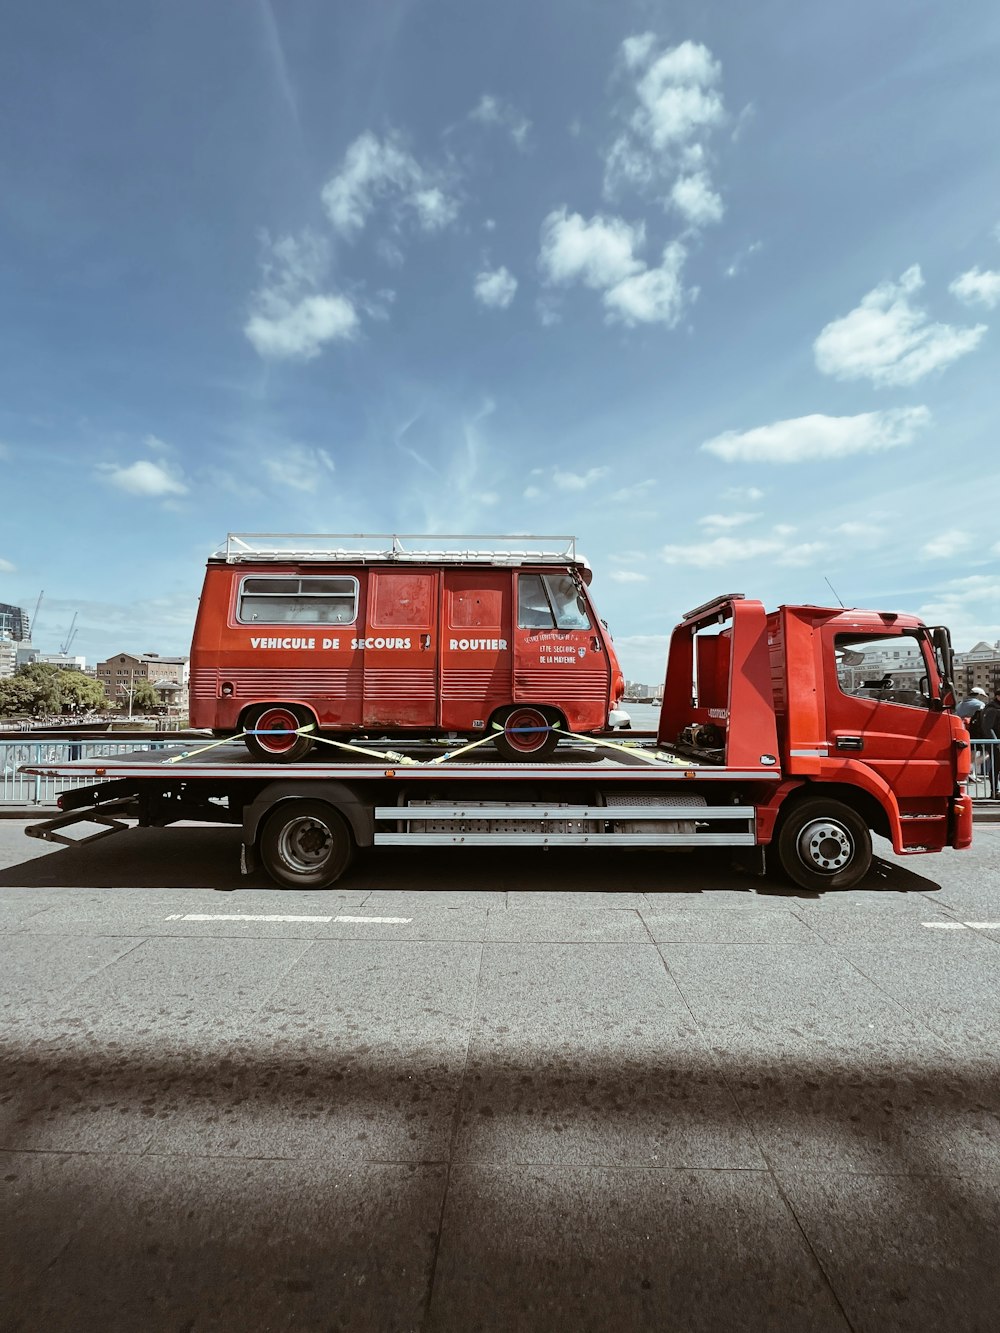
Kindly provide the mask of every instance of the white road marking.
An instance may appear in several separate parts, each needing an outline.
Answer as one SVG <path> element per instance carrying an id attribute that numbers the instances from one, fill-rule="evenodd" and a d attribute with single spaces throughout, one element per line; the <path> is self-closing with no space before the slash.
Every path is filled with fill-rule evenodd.
<path id="1" fill-rule="evenodd" d="M 957 930 L 966 928 L 965 924 L 960 922 L 942 921 L 934 921 L 932 922 L 923 922 L 922 925 L 927 928 L 943 929 L 948 930 Z"/>
<path id="2" fill-rule="evenodd" d="M 269 914 L 212 914 L 190 913 L 169 915 L 166 920 L 196 921 L 200 922 L 215 921 L 295 922 L 306 922 L 329 923 L 334 919 L 328 915 L 322 916 Z"/>
<path id="3" fill-rule="evenodd" d="M 967 927 L 974 929 L 1000 929 L 1000 922 L 986 922 L 968 921 L 964 923 Z"/>
<path id="4" fill-rule="evenodd" d="M 412 919 L 410 918 L 388 917 L 376 917 L 360 916 L 340 915 L 335 918 L 336 922 L 351 923 L 408 924 Z"/>

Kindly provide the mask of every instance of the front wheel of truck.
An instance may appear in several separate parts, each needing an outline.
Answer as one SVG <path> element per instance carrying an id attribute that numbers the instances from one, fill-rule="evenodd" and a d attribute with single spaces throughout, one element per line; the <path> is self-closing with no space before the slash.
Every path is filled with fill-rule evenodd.
<path id="1" fill-rule="evenodd" d="M 871 833 L 863 818 L 852 808 L 838 801 L 815 797 L 804 801 L 792 808 L 781 824 L 777 839 L 778 858 L 785 874 L 799 887 L 815 891 L 852 888 L 862 880 L 870 868 L 872 857 Z"/>

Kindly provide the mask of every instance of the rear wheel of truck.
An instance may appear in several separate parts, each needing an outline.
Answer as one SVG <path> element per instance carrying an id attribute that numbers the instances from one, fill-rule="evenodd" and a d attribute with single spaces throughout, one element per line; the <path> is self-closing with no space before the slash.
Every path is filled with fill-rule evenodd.
<path id="1" fill-rule="evenodd" d="M 833 800 L 811 798 L 794 807 L 783 821 L 777 837 L 778 856 L 784 873 L 799 887 L 814 890 L 851 888 L 861 881 L 870 868 L 872 857 L 872 844 L 870 830 L 860 815 L 846 804 Z"/>
<path id="2" fill-rule="evenodd" d="M 284 802 L 271 814 L 264 825 L 259 844 L 260 860 L 270 877 L 281 887 L 287 889 L 325 888 L 334 883 L 348 868 L 355 852 L 353 837 L 345 820 L 332 806 L 317 800 L 296 799 Z"/>
<path id="3" fill-rule="evenodd" d="M 555 748 L 559 738 L 557 733 L 551 729 L 554 719 L 538 708 L 527 706 L 517 706 L 498 716 L 495 721 L 504 729 L 495 735 L 494 746 L 503 758 L 510 761 L 538 760 L 547 757 Z"/>
<path id="4" fill-rule="evenodd" d="M 245 728 L 248 733 L 244 738 L 250 754 L 256 759 L 267 762 L 296 762 L 309 754 L 314 747 L 312 736 L 295 734 L 297 730 L 312 720 L 304 710 L 291 705 L 279 704 L 268 704 L 252 709 L 247 716 Z"/>

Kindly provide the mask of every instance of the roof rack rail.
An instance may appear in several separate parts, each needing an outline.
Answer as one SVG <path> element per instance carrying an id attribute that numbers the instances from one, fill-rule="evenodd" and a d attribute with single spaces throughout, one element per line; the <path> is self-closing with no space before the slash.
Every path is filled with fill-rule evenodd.
<path id="1" fill-rule="evenodd" d="M 272 561 L 465 563 L 512 565 L 531 563 L 569 563 L 586 565 L 586 560 L 577 553 L 575 536 L 411 534 L 309 534 L 231 533 L 210 558 L 231 563 Z"/>

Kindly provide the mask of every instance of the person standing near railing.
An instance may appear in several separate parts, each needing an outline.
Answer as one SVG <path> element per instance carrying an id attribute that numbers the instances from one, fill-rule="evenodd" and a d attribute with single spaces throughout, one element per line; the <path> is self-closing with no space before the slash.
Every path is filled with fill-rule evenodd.
<path id="1" fill-rule="evenodd" d="M 997 799 L 1000 782 L 1000 722 L 1000 683 L 994 689 L 993 697 L 985 707 L 981 715 L 981 738 L 987 742 L 986 771 L 990 779 L 991 795 L 993 799 Z"/>

